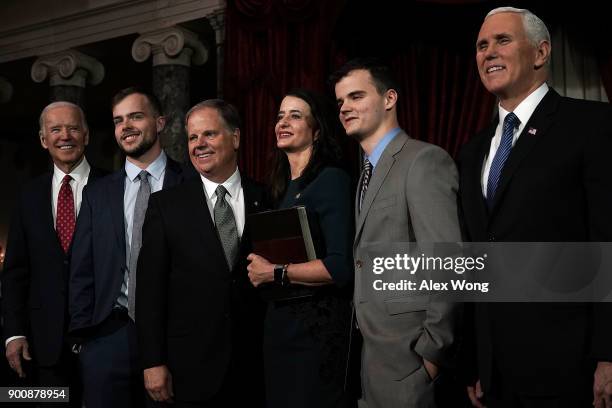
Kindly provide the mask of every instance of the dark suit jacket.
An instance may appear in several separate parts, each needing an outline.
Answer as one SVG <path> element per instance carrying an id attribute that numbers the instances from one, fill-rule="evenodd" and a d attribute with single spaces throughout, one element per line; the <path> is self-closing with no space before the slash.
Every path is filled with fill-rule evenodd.
<path id="1" fill-rule="evenodd" d="M 124 200 L 125 170 L 122 168 L 116 172 L 102 179 L 83 192 L 83 198 L 75 232 L 71 260 L 69 291 L 70 333 L 76 336 L 89 337 L 95 334 L 95 330 L 110 314 L 120 293 L 126 267 L 126 250 L 124 217 Z M 168 157 L 163 184 L 163 188 L 171 187 L 182 182 L 185 176 L 183 167 Z"/>
<path id="2" fill-rule="evenodd" d="M 12 217 L 4 268 L 2 275 L 2 307 L 4 322 L 4 338 L 25 334 L 38 365 L 47 366 L 56 364 L 59 360 L 66 330 L 67 292 L 70 257 L 62 249 L 54 226 L 52 210 L 52 182 L 53 172 L 44 174 L 33 180 L 24 187 L 18 200 Z M 106 173 L 92 167 L 88 179 L 89 183 Z"/>
<path id="3" fill-rule="evenodd" d="M 469 240 L 478 242 L 495 241 L 520 242 L 569 242 L 612 241 L 612 178 L 608 166 L 612 143 L 612 108 L 607 104 L 564 98 L 551 89 L 542 100 L 525 126 L 504 167 L 492 210 L 488 212 L 481 188 L 482 166 L 498 121 L 492 124 L 466 145 L 460 157 L 460 193 L 465 231 Z M 516 390 L 538 394 L 557 394 L 582 384 L 587 391 L 592 382 L 594 359 L 612 360 L 612 314 L 607 304 L 516 304 L 475 304 L 475 340 L 472 344 L 472 351 L 478 354 L 478 370 L 471 373 L 473 381 L 478 375 L 486 390 L 497 387 L 493 366 Z"/>
<path id="4" fill-rule="evenodd" d="M 140 253 L 137 272 L 136 320 L 140 350 L 144 368 L 167 365 L 173 377 L 175 399 L 183 401 L 205 401 L 218 392 L 230 369 L 242 376 L 237 388 L 251 399 L 257 397 L 250 392 L 262 392 L 263 384 L 259 390 L 249 390 L 250 385 L 262 381 L 261 356 L 262 318 L 263 306 L 248 278 L 246 268 L 246 257 L 251 250 L 246 225 L 241 241 L 240 260 L 231 272 L 228 268 L 222 246 L 208 208 L 202 182 L 198 178 L 173 189 L 156 193 L 151 196 L 143 228 L 143 245 Z M 242 176 L 245 210 L 247 214 L 263 209 L 263 188 Z"/>

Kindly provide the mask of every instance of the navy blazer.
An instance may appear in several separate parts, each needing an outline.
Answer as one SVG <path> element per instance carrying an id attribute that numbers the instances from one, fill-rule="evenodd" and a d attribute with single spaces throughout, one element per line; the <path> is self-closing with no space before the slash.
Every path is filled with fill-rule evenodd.
<path id="1" fill-rule="evenodd" d="M 55 364 L 59 361 L 66 331 L 67 292 L 70 256 L 63 252 L 54 225 L 52 209 L 52 172 L 48 172 L 26 184 L 19 197 L 12 215 L 4 268 L 2 275 L 2 308 L 4 323 L 4 339 L 24 334 L 28 339 L 30 349 L 38 364 L 46 366 Z M 92 167 L 88 179 L 89 184 L 107 173 Z"/>
<path id="2" fill-rule="evenodd" d="M 126 268 L 126 255 L 124 201 L 125 170 L 122 168 L 84 190 L 81 208 L 77 222 L 71 259 L 69 286 L 69 309 L 70 317 L 69 332 L 75 336 L 88 337 L 96 327 L 108 317 L 119 296 Z M 163 184 L 164 189 L 181 183 L 188 173 L 181 165 L 168 157 Z"/>

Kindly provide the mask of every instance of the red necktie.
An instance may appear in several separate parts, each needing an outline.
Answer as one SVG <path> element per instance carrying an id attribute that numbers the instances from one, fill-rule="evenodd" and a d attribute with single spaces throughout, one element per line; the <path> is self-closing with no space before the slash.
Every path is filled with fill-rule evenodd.
<path id="1" fill-rule="evenodd" d="M 74 199 L 70 183 L 73 177 L 66 175 L 63 179 L 58 198 L 56 221 L 56 230 L 62 247 L 65 253 L 67 253 L 70 245 L 75 228 L 75 220 Z"/>

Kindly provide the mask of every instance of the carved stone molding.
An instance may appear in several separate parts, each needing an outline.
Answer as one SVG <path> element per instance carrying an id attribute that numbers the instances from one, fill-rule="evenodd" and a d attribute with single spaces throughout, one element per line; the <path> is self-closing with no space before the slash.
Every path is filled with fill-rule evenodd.
<path id="1" fill-rule="evenodd" d="M 208 60 L 208 50 L 198 38 L 196 34 L 181 27 L 175 27 L 144 33 L 135 41 L 132 47 L 132 57 L 138 62 L 146 61 L 153 54 L 153 66 L 166 65 L 181 65 L 189 67 L 192 63 L 195 65 L 202 65 Z"/>
<path id="2" fill-rule="evenodd" d="M 207 16 L 207 18 L 211 26 L 215 31 L 216 38 L 216 42 L 217 46 L 221 46 L 225 40 L 225 9 L 219 9 L 214 11 L 214 12 Z"/>
<path id="3" fill-rule="evenodd" d="M 9 81 L 2 77 L 0 77 L 0 103 L 4 103 L 9 102 L 12 96 L 13 92 L 13 87 Z"/>
<path id="4" fill-rule="evenodd" d="M 104 67 L 100 62 L 91 57 L 74 50 L 68 50 L 52 54 L 38 58 L 33 65 L 31 71 L 31 77 L 36 82 L 42 82 L 49 76 L 50 86 L 67 85 L 85 88 L 86 84 L 95 85 L 101 82 L 105 75 Z"/>
<path id="5" fill-rule="evenodd" d="M 58 2 L 58 7 L 53 7 L 53 16 L 45 19 L 37 18 L 40 13 L 27 13 L 23 12 L 2 14 L 4 9 L 0 14 L 6 24 L 0 25 L 0 63 L 59 51 L 136 33 L 146 33 L 185 22 L 207 17 L 210 13 L 225 6 L 225 0 L 91 0 Z M 38 0 L 37 3 L 44 3 L 45 0 Z M 16 6 L 8 9 L 17 10 Z M 0 4 L 8 1 L 4 0 Z"/>
<path id="6" fill-rule="evenodd" d="M 207 18 L 211 26 L 215 31 L 216 52 L 217 66 L 217 97 L 223 98 L 224 67 L 224 52 L 225 30 L 225 9 L 219 9 L 211 13 Z"/>

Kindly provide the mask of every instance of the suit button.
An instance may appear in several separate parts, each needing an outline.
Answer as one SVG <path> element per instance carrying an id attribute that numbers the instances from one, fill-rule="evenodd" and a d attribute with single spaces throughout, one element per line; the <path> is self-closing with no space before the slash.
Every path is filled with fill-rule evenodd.
<path id="1" fill-rule="evenodd" d="M 67 266 L 69 263 L 69 261 L 68 260 L 64 260 L 63 263 L 65 263 L 63 264 Z"/>
<path id="2" fill-rule="evenodd" d="M 362 266 L 362 262 L 361 260 L 357 260 L 355 264 L 357 268 L 361 268 Z"/>

